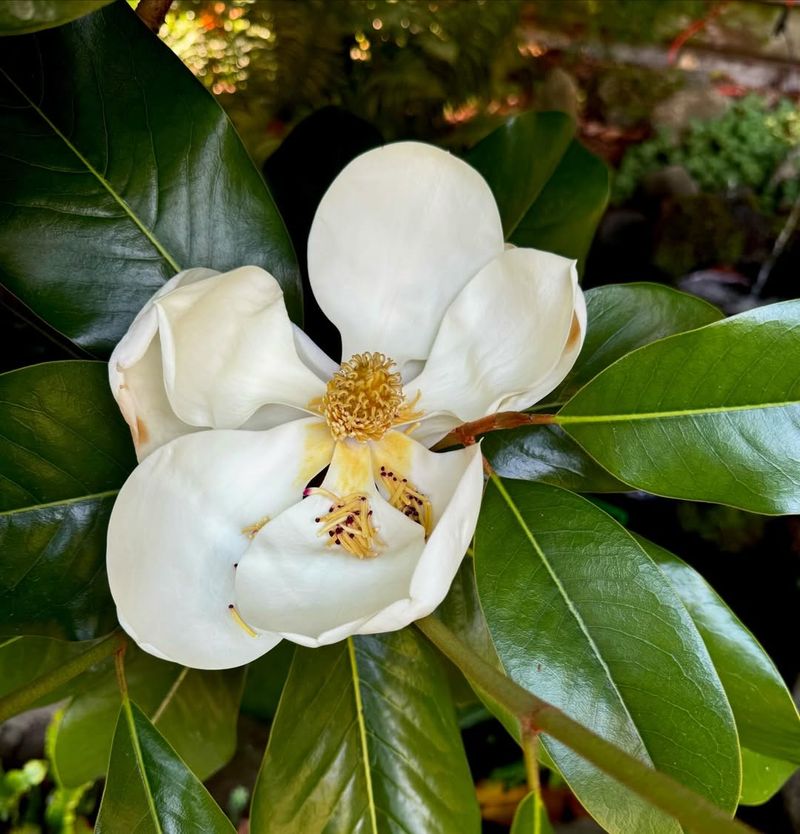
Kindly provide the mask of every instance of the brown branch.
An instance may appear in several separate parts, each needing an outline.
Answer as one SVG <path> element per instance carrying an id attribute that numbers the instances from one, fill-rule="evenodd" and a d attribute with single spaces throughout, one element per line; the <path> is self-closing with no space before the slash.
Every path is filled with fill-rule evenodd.
<path id="1" fill-rule="evenodd" d="M 152 32 L 158 33 L 163 23 L 173 0 L 140 0 L 136 8 L 136 13 Z"/>
<path id="2" fill-rule="evenodd" d="M 549 414 L 533 414 L 522 412 L 499 412 L 477 420 L 463 424 L 455 429 L 436 444 L 433 449 L 438 450 L 457 445 L 469 446 L 475 443 L 477 436 L 493 431 L 516 428 L 529 425 L 547 425 L 555 423 L 555 415 Z"/>

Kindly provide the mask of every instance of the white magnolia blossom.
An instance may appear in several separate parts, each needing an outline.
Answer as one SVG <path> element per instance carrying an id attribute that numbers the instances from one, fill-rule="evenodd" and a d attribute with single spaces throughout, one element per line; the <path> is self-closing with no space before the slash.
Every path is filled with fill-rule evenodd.
<path id="1" fill-rule="evenodd" d="M 397 143 L 366 153 L 345 167 L 321 201 L 308 238 L 309 275 L 316 300 L 341 332 L 344 362 L 339 367 L 289 321 L 278 282 L 259 267 L 243 267 L 224 274 L 193 268 L 174 277 L 146 304 L 112 355 L 109 372 L 113 392 L 132 431 L 140 463 L 123 486 L 113 510 L 108 533 L 108 576 L 122 626 L 141 647 L 158 656 L 195 668 L 230 668 L 260 657 L 283 637 L 310 647 L 354 635 L 396 630 L 431 612 L 445 596 L 475 529 L 483 485 L 482 462 L 478 446 L 437 454 L 428 449 L 457 425 L 500 411 L 527 407 L 551 391 L 566 376 L 582 345 L 587 316 L 573 261 L 541 251 L 505 247 L 498 209 L 486 181 L 467 164 L 439 149 L 418 143 Z"/>

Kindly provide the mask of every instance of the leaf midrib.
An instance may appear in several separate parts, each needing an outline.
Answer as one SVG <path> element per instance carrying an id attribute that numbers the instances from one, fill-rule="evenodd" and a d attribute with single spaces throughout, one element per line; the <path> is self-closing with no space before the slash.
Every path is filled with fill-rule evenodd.
<path id="1" fill-rule="evenodd" d="M 130 701 L 127 696 L 123 698 L 122 706 L 126 720 L 136 761 L 137 769 L 141 778 L 146 799 L 150 813 L 158 833 L 163 834 L 162 826 L 159 818 L 148 777 L 131 707 Z"/>
<path id="2" fill-rule="evenodd" d="M 0 71 L 9 83 L 32 109 L 47 125 L 50 129 L 74 155 L 120 207 L 134 224 L 176 273 L 182 269 L 151 231 L 136 214 L 127 202 L 100 173 L 44 112 L 11 77 L 6 71 L 0 67 Z"/>
<path id="3" fill-rule="evenodd" d="M 366 726 L 360 684 L 360 679 L 355 651 L 354 641 L 352 637 L 348 637 L 346 642 L 351 671 L 362 759 L 364 771 L 368 804 L 372 834 L 378 834 L 376 809 L 369 756 Z"/>
<path id="4" fill-rule="evenodd" d="M 554 422 L 559 425 L 568 425 L 594 423 L 625 422 L 667 419 L 739 412 L 764 410 L 776 408 L 784 408 L 800 405 L 800 400 L 791 401 L 731 406 L 718 406 L 698 408 L 619 414 L 576 415 L 566 414 L 559 414 L 555 416 Z"/>
<path id="5" fill-rule="evenodd" d="M 0 519 L 18 514 L 43 510 L 55 507 L 63 507 L 87 501 L 96 500 L 114 496 L 119 493 L 119 488 L 110 490 L 88 494 L 69 499 L 61 499 L 50 502 L 43 503 L 16 508 L 10 510 L 0 511 Z"/>
<path id="6" fill-rule="evenodd" d="M 563 585 L 524 519 L 521 513 L 500 479 L 497 475 L 491 474 L 491 480 L 506 503 L 509 509 L 536 553 L 545 567 L 561 596 L 585 637 L 593 654 L 601 666 L 619 702 L 646 754 L 649 763 L 653 766 L 653 761 L 638 728 L 616 683 L 606 662 L 602 656 L 579 612 L 572 603 Z"/>

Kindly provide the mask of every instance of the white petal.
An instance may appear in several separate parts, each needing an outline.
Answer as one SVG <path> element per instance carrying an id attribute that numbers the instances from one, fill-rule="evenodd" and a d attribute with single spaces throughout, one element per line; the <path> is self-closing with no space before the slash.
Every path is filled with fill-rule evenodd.
<path id="1" fill-rule="evenodd" d="M 235 620 L 227 606 L 234 602 L 235 565 L 250 543 L 242 529 L 268 516 L 274 517 L 297 501 L 309 479 L 329 462 L 333 444 L 326 427 L 320 420 L 306 419 L 286 424 L 267 432 L 209 431 L 184 436 L 152 453 L 127 479 L 115 504 L 109 523 L 107 561 L 109 582 L 123 628 L 147 651 L 193 668 L 227 668 L 247 663 L 270 649 L 281 638 L 265 632 L 252 637 Z"/>
<path id="2" fill-rule="evenodd" d="M 295 347 L 299 356 L 307 367 L 311 369 L 322 381 L 327 382 L 339 367 L 302 329 L 292 324 Z"/>
<path id="3" fill-rule="evenodd" d="M 171 439 L 196 430 L 179 419 L 172 410 L 164 387 L 160 343 L 157 337 L 158 323 L 154 302 L 175 289 L 217 275 L 217 271 L 199 268 L 182 271 L 163 285 L 143 307 L 113 351 L 109 363 L 109 380 L 112 392 L 131 431 L 138 459 L 142 460 L 151 452 Z"/>
<path id="4" fill-rule="evenodd" d="M 165 386 L 172 408 L 180 418 L 191 425 L 224 428 L 238 428 L 263 405 L 280 404 L 306 409 L 310 401 L 324 393 L 325 386 L 319 377 L 303 363 L 296 350 L 293 328 L 286 312 L 281 289 L 273 277 L 258 267 L 244 267 L 171 292 L 156 302 L 162 347 Z"/>
<path id="5" fill-rule="evenodd" d="M 475 531 L 482 498 L 484 481 L 482 458 L 479 445 L 444 453 L 433 453 L 397 432 L 386 436 L 394 448 L 390 451 L 398 458 L 395 465 L 403 466 L 403 454 L 410 454 L 409 480 L 428 494 L 433 504 L 435 525 L 415 568 L 406 599 L 400 599 L 359 626 L 358 633 L 365 634 L 396 630 L 432 612 L 446 596 Z M 403 453 L 397 438 L 401 438 L 408 446 L 408 452 Z M 376 461 L 385 454 L 385 448 L 376 453 Z"/>
<path id="6" fill-rule="evenodd" d="M 431 415 L 451 413 L 463 422 L 475 420 L 497 411 L 505 402 L 530 405 L 558 384 L 574 362 L 582 341 L 584 328 L 572 324 L 579 320 L 582 301 L 574 262 L 553 254 L 530 249 L 509 249 L 487 266 L 464 288 L 445 315 L 424 371 L 405 387 L 410 400 L 420 390 L 421 397 L 416 407 Z"/>
<path id="7" fill-rule="evenodd" d="M 537 388 L 504 399 L 498 406 L 498 411 L 515 411 L 522 410 L 539 401 L 556 388 L 565 378 L 575 363 L 582 348 L 586 333 L 587 325 L 587 310 L 583 292 L 578 288 L 576 292 L 574 316 L 565 348 L 556 366 L 539 384 Z"/>
<path id="8" fill-rule="evenodd" d="M 323 487 L 341 496 L 360 491 L 368 496 L 374 523 L 385 546 L 375 558 L 361 560 L 334 545 L 328 545 L 328 536 L 319 536 L 321 524 L 315 521 L 329 510 L 330 500 L 318 494 L 312 494 L 267 525 L 255 539 L 240 563 L 236 579 L 236 601 L 246 620 L 258 627 L 278 632 L 308 645 L 315 645 L 332 629 L 352 633 L 359 623 L 406 594 L 416 563 L 424 544 L 424 532 L 421 527 L 403 516 L 378 496 L 373 480 L 369 445 L 346 441 L 338 444 Z"/>
<path id="9" fill-rule="evenodd" d="M 339 495 L 355 492 L 367 493 L 383 545 L 375 559 L 360 560 L 335 546 L 328 546 L 318 534 L 320 527 L 315 520 L 329 510 L 330 502 L 320 495 L 312 495 L 265 527 L 241 561 L 237 574 L 237 603 L 248 621 L 304 645 L 315 646 L 334 642 L 355 633 L 371 633 L 401 628 L 432 610 L 446 594 L 475 528 L 482 486 L 481 462 L 478 447 L 436 456 L 403 435 L 392 432 L 376 444 L 339 443 L 324 486 Z M 435 527 L 426 545 L 423 528 L 392 508 L 375 490 L 374 480 L 381 465 L 395 469 L 432 499 Z"/>
<path id="10" fill-rule="evenodd" d="M 381 351 L 395 360 L 402 371 L 407 360 L 426 360 L 443 313 L 464 285 L 485 265 L 504 250 L 501 219 L 489 186 L 471 166 L 444 151 L 421 143 L 403 142 L 372 150 L 355 159 L 337 177 L 319 204 L 309 235 L 308 252 L 309 277 L 316 298 L 324 312 L 341 331 L 344 359 L 360 351 Z"/>

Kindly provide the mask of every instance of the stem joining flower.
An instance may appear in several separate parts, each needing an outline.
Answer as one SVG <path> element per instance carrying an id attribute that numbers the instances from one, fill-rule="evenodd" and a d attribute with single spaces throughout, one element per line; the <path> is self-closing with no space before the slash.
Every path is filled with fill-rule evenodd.
<path id="1" fill-rule="evenodd" d="M 332 435 L 337 441 L 349 437 L 362 442 L 369 440 L 380 440 L 392 426 L 417 419 L 422 413 L 413 411 L 415 402 L 409 403 L 405 401 L 400 374 L 392 369 L 396 364 L 393 360 L 381 353 L 358 353 L 343 363 L 327 384 L 326 392 L 318 403 L 320 409 L 324 414 Z"/>

